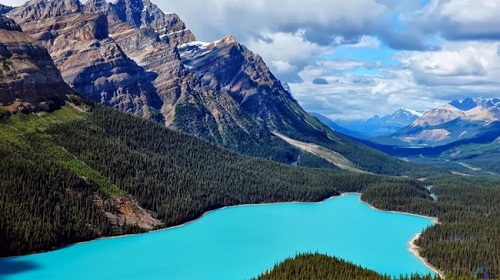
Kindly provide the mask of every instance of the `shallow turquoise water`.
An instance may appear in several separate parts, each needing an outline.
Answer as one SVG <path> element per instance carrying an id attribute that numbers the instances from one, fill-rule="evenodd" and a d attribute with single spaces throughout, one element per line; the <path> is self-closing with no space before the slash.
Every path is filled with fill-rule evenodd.
<path id="1" fill-rule="evenodd" d="M 193 279 L 249 279 L 272 267 L 277 262 L 301 252 L 319 252 L 340 257 L 382 273 L 394 275 L 413 272 L 430 273 L 429 269 L 408 251 L 408 243 L 414 235 L 434 223 L 430 219 L 402 214 L 377 211 L 359 201 L 359 194 L 351 194 L 327 200 L 321 203 L 292 203 L 268 205 L 232 207 L 211 212 L 200 219 L 182 227 L 145 234 L 97 241 L 71 246 L 54 252 L 0 260 L 0 279 Z"/>

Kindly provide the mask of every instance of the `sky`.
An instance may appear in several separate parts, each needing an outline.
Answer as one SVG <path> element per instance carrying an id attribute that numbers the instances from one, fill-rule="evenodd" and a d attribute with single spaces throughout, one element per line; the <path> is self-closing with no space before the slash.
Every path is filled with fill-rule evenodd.
<path id="1" fill-rule="evenodd" d="M 320 113 L 333 119 L 362 119 L 391 113 L 402 107 L 418 110 L 426 110 L 438 107 L 452 100 L 468 97 L 500 97 L 500 0 L 272 0 L 153 0 L 163 11 L 177 13 L 199 40 L 209 42 L 231 35 L 254 52 L 260 54 L 277 78 L 289 83 L 294 97 L 307 111 Z M 0 0 L 2 4 L 21 5 L 24 0 Z"/>

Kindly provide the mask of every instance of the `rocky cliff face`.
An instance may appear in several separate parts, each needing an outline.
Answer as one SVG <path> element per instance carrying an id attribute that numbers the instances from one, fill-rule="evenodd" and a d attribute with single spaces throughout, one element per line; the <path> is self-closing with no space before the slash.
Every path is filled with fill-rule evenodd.
<path id="1" fill-rule="evenodd" d="M 70 88 L 63 80 L 58 70 L 55 66 L 49 54 L 45 48 L 36 42 L 29 36 L 22 32 L 22 28 L 12 20 L 4 16 L 0 16 L 0 106 L 7 107 L 9 111 L 13 112 L 20 111 L 25 111 L 29 112 L 33 111 L 54 109 L 64 103 L 65 95 L 73 92 Z"/>
<path id="2" fill-rule="evenodd" d="M 120 21 L 125 22 L 133 29 L 150 28 L 165 42 L 171 45 L 186 43 L 195 40 L 195 37 L 189 29 L 187 29 L 185 25 L 176 14 L 166 14 L 149 0 L 117 0 L 115 3 L 109 4 L 109 9 Z M 93 6 L 92 2 L 88 2 L 87 6 Z"/>
<path id="3" fill-rule="evenodd" d="M 28 2 L 24 5 L 22 9 L 17 8 L 11 12 L 10 17 L 15 18 L 18 23 L 22 23 L 43 20 L 67 15 L 76 13 L 81 12 L 82 8 L 82 4 L 78 1 L 70 0 L 33 0 Z"/>
<path id="4" fill-rule="evenodd" d="M 327 137 L 322 131 L 326 128 L 305 113 L 278 79 L 275 78 L 260 56 L 255 54 L 242 45 L 231 35 L 218 41 L 210 43 L 201 43 L 197 42 L 181 45 L 179 49 L 183 64 L 200 82 L 203 88 L 231 97 L 245 113 L 250 115 L 254 119 L 262 121 L 268 129 L 290 134 L 316 134 L 316 136 Z"/>
<path id="5" fill-rule="evenodd" d="M 164 118 L 158 113 L 161 107 L 161 101 L 158 97 L 152 82 L 157 76 L 153 73 L 149 73 L 130 59 L 116 42 L 109 36 L 109 20 L 107 15 L 102 13 L 87 13 L 83 11 L 90 6 L 83 7 L 78 0 L 35 0 L 11 11 L 8 15 L 22 24 L 24 30 L 48 49 L 61 73 L 65 81 L 77 92 L 96 102 L 111 106 L 129 113 L 160 121 Z M 95 4 L 96 9 L 101 8 L 105 11 L 107 3 L 103 1 L 90 1 Z"/>

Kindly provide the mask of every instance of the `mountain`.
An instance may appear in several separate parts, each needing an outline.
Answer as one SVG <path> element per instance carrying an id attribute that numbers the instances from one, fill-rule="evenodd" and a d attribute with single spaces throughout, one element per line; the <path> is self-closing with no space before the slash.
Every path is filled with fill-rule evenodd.
<path id="1" fill-rule="evenodd" d="M 467 98 L 461 101 L 456 100 L 444 105 L 439 108 L 427 111 L 410 125 L 388 136 L 373 138 L 368 141 L 363 141 L 366 145 L 397 157 L 403 158 L 417 164 L 434 165 L 458 174 L 479 175 L 500 174 L 496 161 L 500 151 L 498 140 L 500 133 L 500 99 Z"/>
<path id="2" fill-rule="evenodd" d="M 334 131 L 350 136 L 355 138 L 362 139 L 366 138 L 367 136 L 359 132 L 353 131 L 345 128 L 337 124 L 329 118 L 325 116 L 318 113 L 308 113 L 312 116 L 316 118 L 321 122 L 329 127 Z"/>
<path id="3" fill-rule="evenodd" d="M 334 122 L 338 125 L 347 129 L 365 136 L 361 138 L 368 139 L 374 137 L 390 134 L 410 124 L 423 114 L 422 113 L 411 109 L 401 108 L 392 114 L 381 117 L 375 116 L 366 120 L 335 120 Z"/>
<path id="4" fill-rule="evenodd" d="M 65 82 L 45 48 L 31 39 L 13 20 L 0 15 L 0 63 L 2 67 L 0 99 L 0 238 L 0 257 L 50 250 L 73 243 L 108 236 L 137 233 L 180 224 L 197 218 L 207 211 L 230 205 L 288 201 L 318 201 L 346 191 L 360 191 L 366 187 L 388 183 L 398 183 L 426 194 L 417 182 L 408 179 L 384 177 L 363 173 L 352 173 L 323 169 L 306 169 L 241 155 L 219 147 L 200 139 L 121 112 L 92 103 L 75 94 Z"/>
<path id="5" fill-rule="evenodd" d="M 319 167 L 345 167 L 400 175 L 412 168 L 333 132 L 329 128 L 307 114 L 282 84 L 271 72 L 259 55 L 253 53 L 231 36 L 209 43 L 197 42 L 195 37 L 176 14 L 166 14 L 148 0 L 118 0 L 113 3 L 101 0 L 92 0 L 84 4 L 76 0 L 32 0 L 8 12 L 8 16 L 18 22 L 26 33 L 48 49 L 64 80 L 77 92 L 93 101 L 175 128 L 244 154 L 266 158 L 285 163 Z M 328 156 L 303 147 L 310 144 L 323 146 Z M 371 156 L 372 162 L 365 161 L 367 153 Z"/>
<path id="6" fill-rule="evenodd" d="M 53 110 L 57 108 L 64 103 L 65 94 L 72 93 L 71 89 L 63 80 L 59 72 L 55 66 L 47 50 L 37 43 L 29 36 L 22 32 L 22 29 L 11 19 L 4 16 L 0 16 L 0 57 L 1 61 L 0 68 L 0 105 L 5 107 L 3 108 L 11 113 L 19 111 L 29 112 L 42 110 L 46 111 Z"/>
<path id="7" fill-rule="evenodd" d="M 467 97 L 467 98 L 461 101 L 459 100 L 455 100 L 449 103 L 449 104 L 458 109 L 462 111 L 467 111 L 476 107 L 477 106 L 477 102 L 471 98 Z"/>
<path id="8" fill-rule="evenodd" d="M 442 107 L 426 112 L 409 126 L 402 129 L 391 135 L 392 138 L 399 140 L 408 145 L 445 145 L 460 140 L 469 139 L 480 136 L 481 130 L 496 121 L 500 121 L 500 99 L 471 98 L 467 98 L 462 101 L 456 100 L 442 106 Z"/>

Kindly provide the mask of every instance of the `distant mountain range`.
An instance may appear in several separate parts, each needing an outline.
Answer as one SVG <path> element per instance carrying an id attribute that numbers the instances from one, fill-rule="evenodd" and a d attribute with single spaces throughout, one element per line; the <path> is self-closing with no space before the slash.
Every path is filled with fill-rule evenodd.
<path id="1" fill-rule="evenodd" d="M 436 109 L 430 110 L 423 114 L 411 124 L 387 136 L 381 136 L 361 141 L 367 145 L 391 155 L 396 156 L 415 163 L 433 165 L 461 174 L 488 174 L 493 173 L 500 174 L 497 162 L 500 155 L 500 116 L 499 112 L 500 104 L 500 99 L 468 98 L 462 100 L 455 100 Z"/>
<path id="2" fill-rule="evenodd" d="M 377 115 L 369 119 L 363 120 L 340 120 L 342 119 L 332 120 L 319 114 L 313 113 L 312 114 L 335 131 L 357 138 L 364 139 L 368 139 L 379 136 L 391 134 L 404 127 L 410 125 L 424 113 L 410 109 L 402 108 L 393 113 L 382 117 Z"/>
<path id="3" fill-rule="evenodd" d="M 316 118 L 323 123 L 335 131 L 355 138 L 363 139 L 368 137 L 367 135 L 362 132 L 358 131 L 351 130 L 339 125 L 335 122 L 329 118 L 325 116 L 318 113 L 310 113 L 310 115 Z"/>
<path id="4" fill-rule="evenodd" d="M 371 147 L 391 155 L 416 163 L 434 165 L 463 174 L 467 174 L 471 172 L 484 174 L 489 172 L 500 173 L 500 169 L 496 165 L 496 159 L 500 154 L 500 99 L 496 98 L 489 99 L 483 98 L 467 98 L 463 100 L 455 100 L 440 107 L 426 112 L 420 112 L 409 109 L 400 109 L 393 114 L 382 117 L 376 116 L 367 120 L 355 121 L 333 121 L 326 117 L 319 114 L 311 114 L 334 130 L 354 138 Z"/>
<path id="5" fill-rule="evenodd" d="M 409 126 L 401 129 L 388 137 L 401 141 L 402 145 L 423 146 L 435 146 L 448 144 L 456 141 L 469 139 L 477 137 L 494 122 L 500 121 L 500 99 L 471 98 L 467 98 L 461 101 L 457 100 L 453 101 L 440 107 L 426 112 Z"/>

